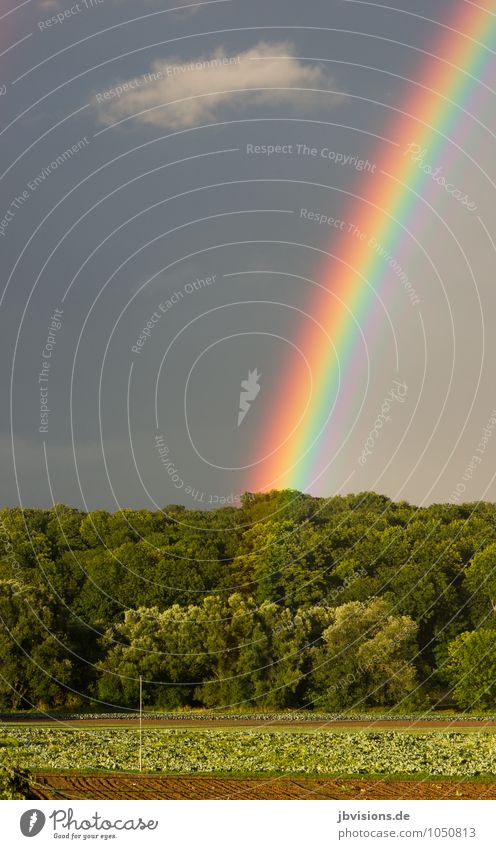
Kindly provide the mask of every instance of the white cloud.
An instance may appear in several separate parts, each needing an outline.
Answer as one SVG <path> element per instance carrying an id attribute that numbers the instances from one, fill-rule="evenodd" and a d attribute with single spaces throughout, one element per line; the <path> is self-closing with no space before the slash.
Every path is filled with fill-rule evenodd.
<path id="1" fill-rule="evenodd" d="M 287 42 L 271 43 L 261 42 L 239 55 L 228 55 L 222 47 L 209 56 L 203 55 L 186 62 L 175 57 L 165 58 L 154 62 L 148 74 L 115 84 L 105 96 L 100 92 L 97 100 L 101 123 L 108 125 L 131 116 L 141 123 L 176 129 L 195 126 L 216 120 L 221 110 L 233 111 L 253 106 L 292 106 L 307 110 L 316 106 L 327 107 L 341 101 L 342 95 L 322 94 L 298 90 L 334 89 L 334 83 L 320 64 L 306 64 L 294 56 L 294 46 Z"/>

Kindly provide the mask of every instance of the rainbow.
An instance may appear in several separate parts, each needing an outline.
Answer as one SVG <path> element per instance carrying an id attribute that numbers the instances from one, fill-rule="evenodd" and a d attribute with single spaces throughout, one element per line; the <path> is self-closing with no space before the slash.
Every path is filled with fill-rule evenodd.
<path id="1" fill-rule="evenodd" d="M 269 412 L 270 420 L 263 425 L 262 453 L 267 459 L 254 463 L 247 488 L 251 491 L 290 488 L 306 491 L 329 466 L 330 446 L 338 443 L 351 396 L 357 384 L 356 352 L 361 330 L 372 325 L 376 335 L 382 321 L 378 306 L 384 275 L 384 259 L 367 242 L 344 230 L 337 233 L 338 245 L 333 244 L 333 257 L 327 258 L 321 273 L 323 284 L 312 297 L 306 312 L 319 321 L 326 333 L 317 332 L 314 321 L 304 322 L 296 344 L 303 351 L 312 370 L 313 392 L 308 403 L 308 377 L 295 362 L 288 362 L 277 396 Z M 486 45 L 496 43 L 496 15 L 469 0 L 458 0 L 453 18 L 432 45 L 428 61 L 424 56 L 413 94 L 407 95 L 402 113 L 396 113 L 383 136 L 394 143 L 380 142 L 374 155 L 376 170 L 367 179 L 371 187 L 364 193 L 362 184 L 348 203 L 341 219 L 355 224 L 359 232 L 371 237 L 391 256 L 400 257 L 411 251 L 411 241 L 405 234 L 422 226 L 423 199 L 440 188 L 414 159 L 412 144 L 429 151 L 428 163 L 443 163 L 443 174 L 456 156 L 463 140 L 471 120 L 461 108 L 474 112 L 488 89 L 481 81 L 491 61 L 493 72 L 495 55 Z M 301 412 L 308 404 L 308 409 L 300 424 Z"/>

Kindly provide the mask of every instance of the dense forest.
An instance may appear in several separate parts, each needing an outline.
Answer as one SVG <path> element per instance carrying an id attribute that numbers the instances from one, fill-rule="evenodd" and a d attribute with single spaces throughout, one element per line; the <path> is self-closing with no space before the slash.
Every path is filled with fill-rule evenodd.
<path id="1" fill-rule="evenodd" d="M 488 503 L 416 507 L 372 493 L 319 499 L 292 491 L 243 496 L 240 506 L 200 512 L 175 505 L 156 512 L 128 510 L 84 513 L 60 504 L 49 510 L 12 508 L 0 510 L 0 704 L 1 710 L 135 708 L 142 675 L 145 705 L 159 709 L 190 707 L 256 709 L 364 710 L 381 707 L 407 711 L 458 706 L 465 710 L 492 710 L 496 705 L 496 507 Z"/>

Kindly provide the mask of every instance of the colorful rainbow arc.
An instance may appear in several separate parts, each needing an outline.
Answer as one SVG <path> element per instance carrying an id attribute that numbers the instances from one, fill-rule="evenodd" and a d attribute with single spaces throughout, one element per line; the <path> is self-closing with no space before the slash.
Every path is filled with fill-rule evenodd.
<path id="1" fill-rule="evenodd" d="M 384 259 L 364 241 L 358 240 L 344 231 L 332 252 L 341 258 L 339 266 L 329 260 L 323 270 L 324 288 L 319 288 L 306 311 L 320 318 L 339 356 L 330 350 L 328 341 L 311 328 L 303 327 L 298 344 L 311 364 L 315 390 L 303 425 L 294 427 L 308 400 L 306 378 L 293 378 L 298 369 L 289 366 L 270 413 L 271 421 L 264 423 L 263 456 L 273 452 L 270 460 L 255 465 L 247 488 L 253 492 L 287 487 L 303 490 L 309 487 L 329 461 L 328 443 L 330 430 L 335 438 L 340 434 L 333 421 L 341 417 L 332 412 L 331 428 L 325 428 L 333 402 L 346 407 L 346 395 L 353 392 L 353 356 L 359 337 L 357 325 L 365 327 L 373 318 L 384 272 Z M 435 42 L 432 54 L 401 114 L 393 119 L 386 137 L 396 144 L 392 155 L 391 144 L 380 144 L 374 157 L 377 166 L 373 177 L 368 201 L 353 199 L 341 217 L 356 224 L 360 231 L 373 237 L 390 255 L 399 256 L 411 247 L 405 236 L 410 222 L 423 211 L 422 199 L 435 184 L 406 151 L 412 142 L 429 151 L 430 162 L 448 161 L 447 151 L 456 152 L 450 141 L 463 138 L 470 120 L 460 108 L 474 97 L 487 66 L 496 56 L 484 45 L 496 43 L 496 15 L 476 4 L 462 0 L 450 25 Z M 294 436 L 284 442 L 285 435 L 294 429 Z M 319 437 L 326 430 L 325 440 Z"/>

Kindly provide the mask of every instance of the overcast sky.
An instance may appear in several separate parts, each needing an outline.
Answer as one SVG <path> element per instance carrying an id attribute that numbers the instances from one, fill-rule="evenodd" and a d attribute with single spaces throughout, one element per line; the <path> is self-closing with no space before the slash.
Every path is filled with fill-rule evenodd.
<path id="1" fill-rule="evenodd" d="M 435 21 L 450 27 L 459 0 L 384 0 L 383 4 L 345 0 L 218 0 L 198 4 L 152 0 L 25 1 L 0 0 L 1 205 L 0 211 L 2 388 L 0 504 L 42 506 L 60 502 L 88 508 L 153 507 L 178 502 L 191 507 L 233 502 L 248 488 L 256 461 L 258 479 L 264 480 L 263 452 L 275 421 L 282 440 L 286 423 L 278 401 L 306 319 L 301 319 L 319 282 L 331 286 L 340 257 L 323 261 L 323 251 L 341 250 L 340 231 L 349 192 L 374 198 L 374 164 L 380 138 L 406 103 L 442 30 Z M 495 101 L 487 83 L 495 79 L 493 61 L 469 92 L 433 161 L 473 203 L 472 211 L 433 182 L 407 222 L 411 233 L 399 243 L 395 270 L 385 260 L 375 319 L 357 318 L 351 360 L 343 370 L 340 393 L 329 399 L 330 420 L 317 448 L 320 468 L 293 478 L 317 496 L 370 489 L 413 502 L 495 499 L 496 437 L 494 370 L 496 358 L 494 260 Z M 304 217 L 302 208 L 335 219 L 337 227 Z M 302 408 L 302 432 L 317 435 Z M 396 381 L 407 387 L 401 398 L 390 396 Z M 240 392 L 248 405 L 239 425 Z M 377 427 L 377 418 L 389 397 L 387 415 Z M 369 171 L 356 168 L 360 160 L 369 161 Z M 281 146 L 269 157 L 263 148 Z M 397 265 L 411 283 L 408 291 Z"/>

